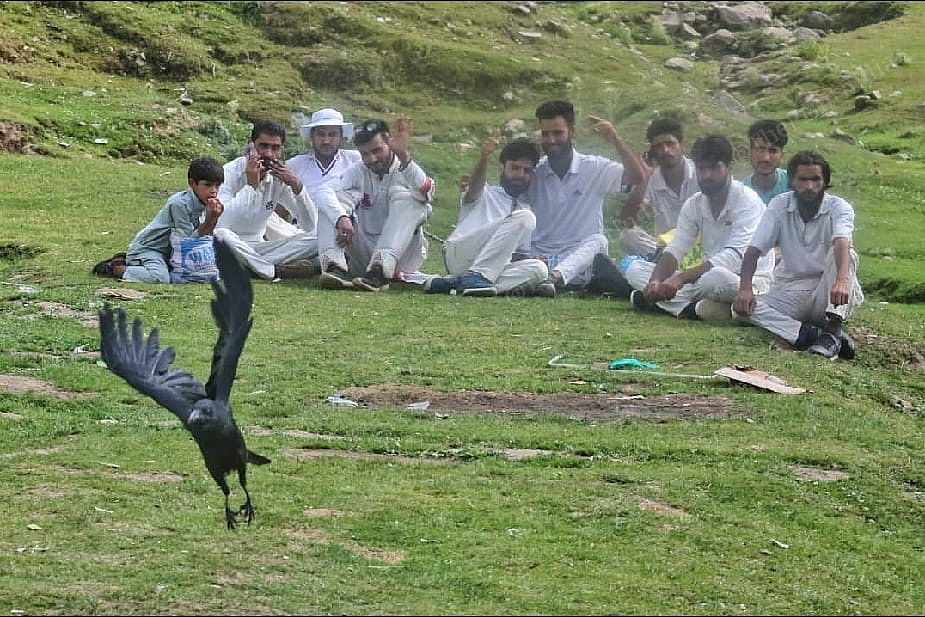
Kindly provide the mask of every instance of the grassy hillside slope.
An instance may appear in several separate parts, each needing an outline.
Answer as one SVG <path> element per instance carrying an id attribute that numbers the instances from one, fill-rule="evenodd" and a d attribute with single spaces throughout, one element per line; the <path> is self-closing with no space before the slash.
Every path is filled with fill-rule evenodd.
<path id="1" fill-rule="evenodd" d="M 663 3 L 540 2 L 526 15 L 516 3 L 45 2 L 0 4 L 0 360 L 0 613 L 25 614 L 923 614 L 925 555 L 925 313 L 921 232 L 925 218 L 922 121 L 925 12 L 919 3 L 773 3 L 793 17 L 819 7 L 837 17 L 840 31 L 816 43 L 793 46 L 751 65 L 738 91 L 745 111 L 727 111 L 715 98 L 723 70 L 718 61 L 698 58 L 688 74 L 665 69 L 664 59 L 686 53 L 651 20 Z M 305 148 L 297 136 L 298 114 L 333 104 L 353 118 L 413 116 L 415 158 L 439 180 L 430 232 L 443 238 L 455 223 L 458 175 L 472 168 L 480 140 L 494 127 L 519 117 L 532 131 L 535 105 L 552 96 L 573 99 L 581 114 L 604 114 L 641 151 L 645 126 L 656 113 L 670 111 L 684 119 L 689 141 L 710 131 L 731 135 L 746 170 L 744 129 L 755 116 L 785 119 L 793 139 L 789 151 L 815 146 L 834 163 L 835 187 L 856 205 L 862 281 L 870 295 L 848 326 L 860 345 L 855 362 L 832 362 L 786 349 L 755 328 L 683 321 L 633 310 L 627 302 L 565 294 L 555 298 L 448 298 L 398 288 L 379 295 L 318 290 L 313 281 L 255 282 L 254 325 L 235 380 L 234 411 L 252 449 L 274 460 L 247 475 L 258 513 L 254 525 L 230 534 L 223 526 L 220 496 L 185 429 L 164 411 L 99 365 L 95 313 L 106 301 L 123 307 L 177 350 L 177 365 L 205 379 L 215 339 L 206 285 L 128 286 L 89 276 L 91 264 L 123 247 L 172 192 L 184 187 L 188 158 L 206 152 L 225 159 L 241 152 L 252 119 L 274 117 L 291 127 L 288 155 Z M 808 392 L 788 397 L 733 385 L 711 372 L 729 364 L 756 366 Z M 658 363 L 659 373 L 627 373 L 600 368 L 625 356 Z M 856 91 L 881 91 L 878 106 L 855 113 Z M 579 149 L 607 152 L 581 124 Z M 344 409 L 324 402 L 337 393 L 368 404 Z M 144 292 L 138 301 L 107 296 L 111 287 Z M 424 269 L 442 273 L 437 241 Z M 786 76 L 774 89 L 761 86 L 771 73 Z M 873 24 L 870 5 L 892 19 Z"/>

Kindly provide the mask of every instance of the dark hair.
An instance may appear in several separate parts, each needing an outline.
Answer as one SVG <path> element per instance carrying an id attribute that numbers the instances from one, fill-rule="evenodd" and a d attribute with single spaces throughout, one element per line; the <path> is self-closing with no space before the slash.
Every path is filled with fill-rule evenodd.
<path id="1" fill-rule="evenodd" d="M 362 145 L 372 140 L 376 135 L 380 134 L 389 135 L 389 129 L 388 125 L 384 120 L 378 119 L 371 119 L 365 121 L 355 129 L 353 140 L 355 145 Z"/>
<path id="2" fill-rule="evenodd" d="M 656 136 L 664 134 L 670 134 L 676 137 L 679 142 L 683 141 L 683 127 L 678 119 L 667 117 L 660 117 L 652 121 L 646 131 L 647 140 L 651 143 Z"/>
<path id="3" fill-rule="evenodd" d="M 575 120 L 575 114 L 573 104 L 564 100 L 551 100 L 543 103 L 537 107 L 535 114 L 538 120 L 551 119 L 562 116 L 569 126 L 574 126 Z"/>
<path id="4" fill-rule="evenodd" d="M 748 136 L 750 143 L 756 138 L 760 138 L 769 144 L 783 149 L 788 142 L 789 137 L 785 127 L 781 122 L 772 120 L 759 120 L 752 124 L 748 130 Z"/>
<path id="5" fill-rule="evenodd" d="M 696 140 L 691 150 L 691 159 L 698 165 L 712 166 L 721 162 L 727 166 L 731 165 L 733 158 L 733 149 L 731 144 L 726 137 L 718 135 L 707 135 Z"/>
<path id="6" fill-rule="evenodd" d="M 824 189 L 830 188 L 831 172 L 831 168 L 829 164 L 823 156 L 817 152 L 808 150 L 804 150 L 795 154 L 789 161 L 787 166 L 788 178 L 791 188 L 796 177 L 798 166 L 819 166 L 822 170 L 824 185 Z"/>
<path id="7" fill-rule="evenodd" d="M 536 144 L 532 141 L 526 138 L 520 138 L 512 141 L 505 146 L 501 151 L 499 159 L 502 165 L 507 161 L 525 159 L 530 160 L 534 166 L 538 163 L 540 156 L 540 151 Z"/>
<path id="8" fill-rule="evenodd" d="M 188 170 L 188 180 L 194 182 L 205 181 L 222 183 L 224 180 L 224 172 L 222 164 L 210 157 L 200 157 L 191 161 Z"/>
<path id="9" fill-rule="evenodd" d="M 255 123 L 252 129 L 250 140 L 255 141 L 261 134 L 265 134 L 273 136 L 279 136 L 284 144 L 286 140 L 286 131 L 280 124 L 270 121 L 260 121 Z"/>

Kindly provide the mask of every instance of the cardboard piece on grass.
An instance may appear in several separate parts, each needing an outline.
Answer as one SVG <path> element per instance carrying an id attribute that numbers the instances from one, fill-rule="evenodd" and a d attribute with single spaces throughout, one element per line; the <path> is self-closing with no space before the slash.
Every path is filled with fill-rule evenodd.
<path id="1" fill-rule="evenodd" d="M 714 371 L 715 375 L 726 377 L 735 382 L 744 383 L 759 388 L 783 394 L 801 394 L 807 391 L 803 388 L 788 386 L 783 380 L 766 372 L 755 369 L 751 367 L 738 365 L 733 365 Z"/>
<path id="2" fill-rule="evenodd" d="M 145 298 L 147 294 L 145 292 L 138 290 L 126 288 L 103 288 L 98 290 L 98 295 L 126 300 L 136 300 Z"/>

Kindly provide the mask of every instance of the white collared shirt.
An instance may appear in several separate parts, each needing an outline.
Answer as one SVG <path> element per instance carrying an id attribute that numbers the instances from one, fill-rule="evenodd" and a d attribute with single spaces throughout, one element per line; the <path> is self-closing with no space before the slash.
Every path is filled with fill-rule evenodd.
<path id="1" fill-rule="evenodd" d="M 314 231 L 317 219 L 317 210 L 304 183 L 300 193 L 296 195 L 290 187 L 282 181 L 267 173 L 255 189 L 248 184 L 245 172 L 248 158 L 243 156 L 224 164 L 224 181 L 219 190 L 219 199 L 225 207 L 217 225 L 218 228 L 227 228 L 234 232 L 243 240 L 250 242 L 263 241 L 267 224 L 277 204 L 281 205 L 297 219 L 301 228 L 310 234 Z"/>
<path id="2" fill-rule="evenodd" d="M 802 280 L 808 289 L 812 289 L 823 274 L 827 256 L 835 238 L 847 238 L 851 243 L 854 229 L 854 210 L 850 203 L 842 198 L 826 193 L 815 216 L 806 223 L 799 212 L 794 192 L 789 191 L 772 198 L 750 243 L 763 254 L 770 252 L 774 246 L 780 246 L 782 259 L 774 272 L 775 282 L 799 288 Z"/>
<path id="3" fill-rule="evenodd" d="M 674 256 L 679 265 L 694 245 L 699 235 L 705 258 L 713 267 L 723 267 L 734 273 L 740 273 L 742 258 L 754 232 L 765 210 L 765 205 L 754 191 L 735 180 L 731 180 L 725 204 L 717 217 L 712 214 L 709 198 L 700 191 L 684 202 L 680 213 L 674 237 L 665 250 Z M 770 277 L 774 264 L 774 253 L 769 253 L 760 259 L 754 275 Z"/>
<path id="4" fill-rule="evenodd" d="M 319 209 L 323 211 L 328 219 L 335 224 L 340 217 L 353 214 L 364 219 L 366 229 L 381 229 L 388 217 L 389 211 L 389 195 L 392 185 L 403 185 L 410 189 L 415 199 L 428 204 L 434 199 L 435 183 L 414 160 L 410 161 L 407 167 L 401 171 L 398 157 L 394 157 L 389 171 L 380 178 L 361 161 L 348 166 L 339 177 L 322 185 L 316 194 Z"/>
<path id="5" fill-rule="evenodd" d="M 573 248 L 592 235 L 604 233 L 603 210 L 604 199 L 607 193 L 621 193 L 624 168 L 622 164 L 602 156 L 582 154 L 573 150 L 571 165 L 562 179 L 551 168 L 547 157 L 543 157 L 538 164 L 529 191 L 529 200 L 538 221 L 531 240 L 531 255 L 556 255 Z"/>
<path id="6" fill-rule="evenodd" d="M 338 149 L 328 167 L 323 167 L 316 157 L 314 152 L 297 155 L 289 159 L 286 164 L 299 178 L 307 188 L 311 196 L 315 193 L 320 186 L 341 176 L 345 170 L 353 164 L 361 161 L 361 156 L 358 150 L 350 150 Z"/>
<path id="7" fill-rule="evenodd" d="M 700 190 L 696 174 L 696 167 L 693 161 L 686 157 L 682 157 L 682 163 L 684 167 L 684 177 L 678 194 L 667 185 L 661 167 L 656 167 L 647 184 L 643 202 L 651 208 L 654 216 L 654 229 L 656 236 L 676 227 L 679 214 L 684 202 Z"/>
<path id="8" fill-rule="evenodd" d="M 486 185 L 478 199 L 472 203 L 461 203 L 458 223 L 447 240 L 455 240 L 465 236 L 511 214 L 514 210 L 529 209 L 526 195 L 519 196 L 516 200 L 512 197 L 500 186 L 490 186 Z"/>

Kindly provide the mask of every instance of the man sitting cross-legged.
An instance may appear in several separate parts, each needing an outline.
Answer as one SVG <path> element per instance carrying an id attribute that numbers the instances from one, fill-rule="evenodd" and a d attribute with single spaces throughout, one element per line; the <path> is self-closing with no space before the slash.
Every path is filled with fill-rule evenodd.
<path id="1" fill-rule="evenodd" d="M 322 269 L 319 285 L 331 289 L 358 289 L 368 291 L 383 291 L 388 289 L 389 281 L 406 273 L 416 273 L 426 257 L 426 243 L 422 227 L 432 211 L 431 203 L 435 189 L 434 181 L 411 159 L 410 147 L 412 124 L 409 118 L 399 118 L 392 133 L 384 120 L 375 119 L 364 122 L 355 131 L 354 142 L 363 159 L 347 168 L 342 176 L 320 187 L 317 193 L 319 213 L 318 237 Z"/>
<path id="2" fill-rule="evenodd" d="M 219 193 L 219 199 L 226 205 L 214 232 L 215 237 L 229 244 L 236 257 L 249 271 L 263 279 L 288 278 L 304 278 L 318 273 L 311 260 L 317 256 L 318 247 L 314 231 L 317 216 L 315 206 L 304 184 L 280 159 L 286 138 L 285 128 L 275 122 L 261 121 L 254 124 L 245 155 L 224 164 L 225 181 Z M 266 240 L 267 225 L 277 206 L 281 206 L 298 219 L 304 231 L 272 240 Z"/>
<path id="3" fill-rule="evenodd" d="M 635 290 L 631 295 L 632 304 L 639 309 L 660 309 L 676 316 L 697 319 L 720 317 L 731 319 L 731 303 L 740 287 L 739 273 L 745 249 L 766 207 L 756 193 L 732 178 L 732 145 L 723 136 L 707 136 L 696 141 L 691 154 L 695 165 L 700 191 L 688 199 L 682 207 L 673 239 L 667 246 L 656 264 L 638 258 L 627 268 L 626 277 Z M 759 293 L 768 289 L 773 263 L 773 254 L 761 258 L 755 277 L 750 281 Z M 705 257 L 697 266 L 678 271 L 679 266 L 699 235 Z"/>
<path id="4" fill-rule="evenodd" d="M 443 246 L 445 264 L 451 276 L 432 278 L 425 283 L 425 290 L 430 293 L 448 293 L 452 291 L 465 296 L 492 296 L 518 290 L 529 291 L 546 279 L 548 272 L 546 265 L 539 259 L 525 259 L 511 263 L 511 257 L 516 248 L 528 239 L 536 224 L 535 217 L 524 200 L 539 157 L 539 149 L 534 143 L 526 139 L 515 140 L 504 147 L 500 155 L 500 186 L 486 186 L 488 161 L 499 145 L 500 131 L 496 129 L 483 145 L 480 158 L 470 178 L 466 192 L 462 195 L 458 224 Z"/>
<path id="5" fill-rule="evenodd" d="M 765 329 L 791 343 L 796 349 L 809 351 L 830 358 L 852 359 L 855 354 L 854 342 L 842 331 L 842 323 L 864 299 L 856 274 L 858 258 L 852 247 L 854 212 L 848 201 L 825 192 L 830 185 L 831 170 L 828 162 L 818 153 L 803 150 L 790 159 L 787 170 L 793 189 L 772 199 L 745 253 L 742 268 L 741 288 L 734 300 L 734 310 L 741 318 Z M 774 283 L 766 294 L 755 297 L 749 284 L 760 254 L 770 254 L 775 245 L 780 247 L 782 259 L 775 270 Z"/>

